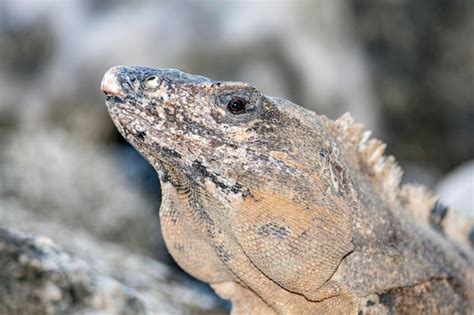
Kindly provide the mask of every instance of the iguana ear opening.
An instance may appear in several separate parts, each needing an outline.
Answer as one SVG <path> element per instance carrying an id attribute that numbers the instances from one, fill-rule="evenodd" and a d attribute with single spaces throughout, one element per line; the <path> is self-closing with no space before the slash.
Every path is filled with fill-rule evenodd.
<path id="1" fill-rule="evenodd" d="M 318 289 L 328 281 L 335 271 L 344 257 L 352 250 L 352 235 L 349 217 L 342 212 L 334 212 L 328 209 L 318 208 L 309 210 L 289 199 L 271 194 L 258 194 L 255 199 L 248 198 L 242 206 L 237 209 L 232 226 L 236 238 L 242 248 L 253 264 L 269 278 L 276 282 L 286 290 L 304 295 L 309 299 L 315 298 Z"/>

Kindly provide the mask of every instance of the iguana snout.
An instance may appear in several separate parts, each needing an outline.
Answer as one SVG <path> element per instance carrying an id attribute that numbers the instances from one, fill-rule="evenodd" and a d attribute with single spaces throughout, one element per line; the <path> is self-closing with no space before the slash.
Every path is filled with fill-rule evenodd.
<path id="1" fill-rule="evenodd" d="M 117 78 L 117 73 L 121 71 L 122 67 L 113 67 L 106 72 L 102 80 L 100 88 L 102 92 L 108 96 L 112 97 L 115 96 L 123 96 L 122 87 L 118 77 Z"/>

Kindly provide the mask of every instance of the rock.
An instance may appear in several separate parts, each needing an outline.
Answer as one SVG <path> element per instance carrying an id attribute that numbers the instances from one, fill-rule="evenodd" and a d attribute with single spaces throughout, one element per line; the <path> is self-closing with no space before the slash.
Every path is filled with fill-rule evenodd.
<path id="1" fill-rule="evenodd" d="M 430 169 L 435 169 L 442 174 L 474 156 L 474 148 L 472 144 L 474 108 L 474 94 L 471 89 L 474 76 L 474 64 L 472 38 L 474 31 L 474 1 L 394 1 L 350 0 L 354 24 L 355 36 L 359 38 L 372 71 L 374 89 L 382 114 L 380 123 L 384 126 L 385 132 L 384 137 L 389 149 L 404 166 L 406 162 L 416 163 Z"/>
<path id="2" fill-rule="evenodd" d="M 133 182 L 127 174 L 131 168 L 125 171 L 114 151 L 101 148 L 91 143 L 80 141 L 72 135 L 59 128 L 52 128 L 47 131 L 39 131 L 27 130 L 18 132 L 4 143 L 0 155 L 0 206 L 7 204 L 10 209 L 13 202 L 21 208 L 30 211 L 33 216 L 48 218 L 48 221 L 57 222 L 65 228 L 70 227 L 83 229 L 98 239 L 119 243 L 138 253 L 151 255 L 155 254 L 161 257 L 167 252 L 161 237 L 157 212 L 159 205 L 142 192 L 140 184 Z M 15 223 L 29 221 L 28 219 L 19 220 L 14 212 L 5 214 L 4 220 L 9 220 L 14 228 Z M 49 231 L 30 231 L 44 235 Z M 159 186 L 155 185 L 155 189 L 159 192 Z M 55 239 L 56 235 L 49 235 Z"/>
<path id="3" fill-rule="evenodd" d="M 27 235 L 0 228 L 0 314 L 128 314 L 132 315 L 149 314 L 224 314 L 212 297 L 191 288 L 170 276 L 170 270 L 156 261 L 133 255 L 121 257 L 127 267 L 123 272 L 121 282 L 107 273 L 98 272 L 91 261 L 87 263 L 70 255 L 56 245 L 50 238 Z M 121 251 L 111 253 L 110 249 L 97 247 L 94 253 L 96 261 L 109 259 Z M 105 264 L 109 268 L 115 264 L 110 261 Z"/>
<path id="4" fill-rule="evenodd" d="M 474 218 L 474 161 L 472 160 L 462 164 L 443 177 L 437 184 L 435 188 L 439 195 L 441 200 L 446 204 L 456 209 L 468 217 Z"/>
<path id="5" fill-rule="evenodd" d="M 0 229 L 0 314 L 53 314 L 66 313 L 83 314 L 95 311 L 101 314 L 146 314 L 146 308 L 144 303 L 133 290 L 127 288 L 111 278 L 97 273 L 83 262 L 72 257 L 59 249 L 49 238 L 27 236 Z"/>

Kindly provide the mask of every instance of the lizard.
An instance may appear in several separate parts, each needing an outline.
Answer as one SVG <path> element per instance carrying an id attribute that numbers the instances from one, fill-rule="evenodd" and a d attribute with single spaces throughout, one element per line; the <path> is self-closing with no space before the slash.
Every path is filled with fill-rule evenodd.
<path id="1" fill-rule="evenodd" d="M 446 221 L 452 211 L 438 202 L 438 198 L 422 186 L 401 183 L 402 170 L 393 156 L 384 156 L 385 143 L 375 138 L 348 114 L 333 120 L 283 99 L 265 95 L 249 83 L 215 80 L 173 69 L 117 66 L 107 71 L 100 83 L 109 113 L 119 132 L 157 171 L 161 183 L 162 199 L 159 214 L 163 236 L 170 253 L 181 268 L 194 277 L 209 284 L 219 296 L 232 302 L 231 314 L 400 314 L 413 313 L 466 314 L 474 312 L 474 257 L 469 239 L 471 221 L 462 229 L 450 228 Z M 448 231 L 457 236 L 450 239 Z"/>

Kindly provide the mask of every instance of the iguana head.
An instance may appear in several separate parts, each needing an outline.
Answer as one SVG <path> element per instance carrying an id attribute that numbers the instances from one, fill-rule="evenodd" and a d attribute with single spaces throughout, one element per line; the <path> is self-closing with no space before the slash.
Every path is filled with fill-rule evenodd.
<path id="1" fill-rule="evenodd" d="M 268 166 L 273 163 L 285 167 L 272 153 L 280 147 L 291 151 L 290 141 L 296 143 L 309 134 L 297 126 L 301 123 L 296 120 L 285 116 L 279 100 L 265 96 L 254 87 L 246 83 L 215 81 L 204 77 L 187 74 L 173 69 L 154 69 L 139 67 L 114 67 L 105 74 L 100 88 L 106 95 L 106 103 L 112 119 L 123 136 L 153 164 L 158 171 L 162 173 L 162 180 L 166 178 L 166 172 L 171 168 L 194 180 L 203 180 L 203 177 L 209 177 L 224 190 L 240 191 L 245 182 L 256 182 L 251 178 L 270 176 Z M 295 131 L 285 134 L 291 127 Z M 287 171 L 292 172 L 287 164 Z"/>

